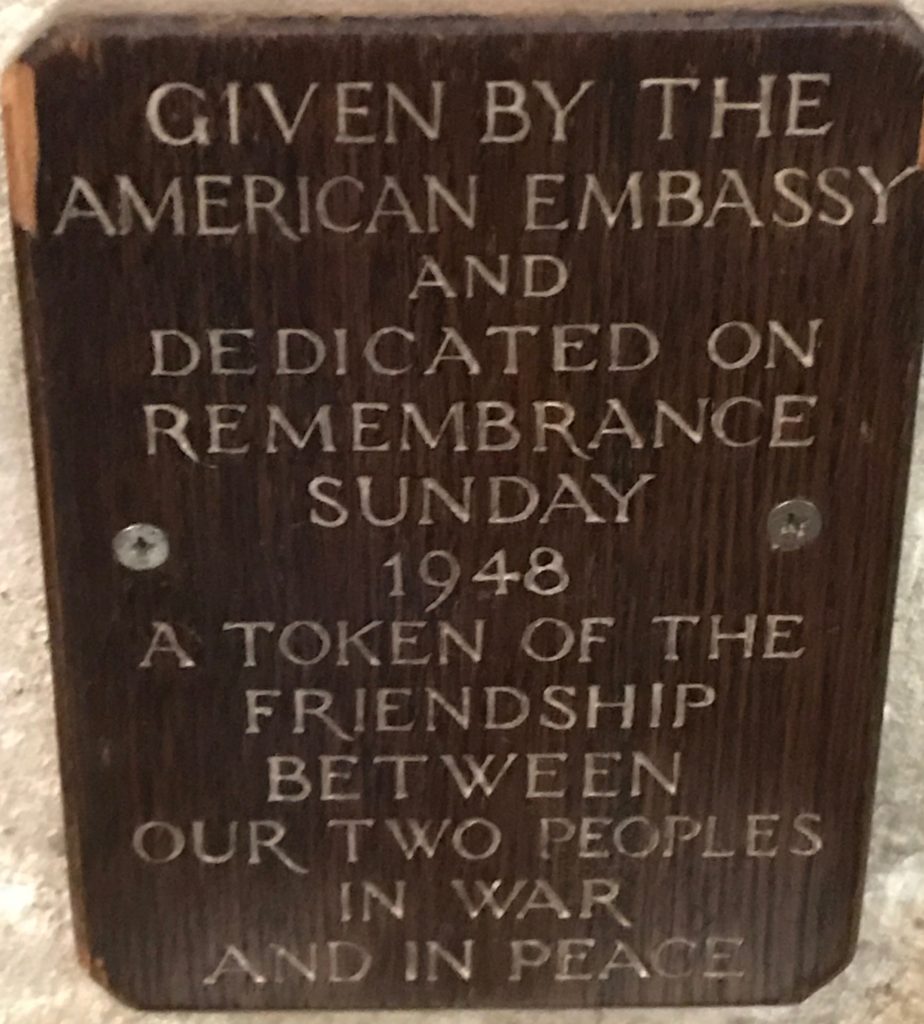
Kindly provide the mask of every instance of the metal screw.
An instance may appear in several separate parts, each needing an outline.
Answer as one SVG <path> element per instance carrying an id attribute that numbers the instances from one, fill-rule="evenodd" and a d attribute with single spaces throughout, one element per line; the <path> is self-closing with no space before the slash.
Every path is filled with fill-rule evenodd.
<path id="1" fill-rule="evenodd" d="M 821 513 L 815 504 L 807 499 L 797 498 L 781 502 L 770 511 L 767 522 L 767 526 L 771 547 L 776 550 L 795 550 L 806 546 L 813 542 L 820 534 L 822 525 Z"/>
<path id="2" fill-rule="evenodd" d="M 125 567 L 134 571 L 146 571 L 162 566 L 169 556 L 169 540 L 166 533 L 160 528 L 150 523 L 138 523 L 127 526 L 116 534 L 112 543 L 113 552 L 117 561 Z"/>

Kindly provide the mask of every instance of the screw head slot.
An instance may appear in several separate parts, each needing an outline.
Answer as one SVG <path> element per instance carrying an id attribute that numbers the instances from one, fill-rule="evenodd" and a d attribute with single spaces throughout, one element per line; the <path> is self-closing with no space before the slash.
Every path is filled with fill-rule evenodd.
<path id="1" fill-rule="evenodd" d="M 149 523 L 137 523 L 128 526 L 118 532 L 113 539 L 112 546 L 115 558 L 123 566 L 133 571 L 145 571 L 154 569 L 164 564 L 169 555 L 169 541 L 167 535 L 161 528 Z"/>
<path id="2" fill-rule="evenodd" d="M 822 518 L 818 507 L 808 499 L 796 498 L 784 501 L 775 506 L 768 515 L 767 526 L 771 548 L 775 550 L 797 550 L 810 544 L 821 534 Z"/>

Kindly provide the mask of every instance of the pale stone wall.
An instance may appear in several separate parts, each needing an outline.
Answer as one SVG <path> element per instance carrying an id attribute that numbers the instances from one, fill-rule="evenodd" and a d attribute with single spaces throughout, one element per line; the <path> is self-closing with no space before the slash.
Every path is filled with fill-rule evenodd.
<path id="1" fill-rule="evenodd" d="M 70 928 L 39 543 L 5 181 L 0 199 L 0 627 L 0 1024 L 244 1024 L 321 1023 L 400 1024 L 402 1014 L 152 1014 L 126 1009 L 86 977 L 75 961 Z M 924 627 L 924 404 L 921 400 L 903 552 L 871 857 L 859 951 L 850 969 L 799 1008 L 678 1011 L 596 1011 L 566 1015 L 570 1024 L 924 1024 Z M 0 61 L 5 65 L 57 4 L 52 0 L 0 0 Z M 562 1013 L 473 1012 L 414 1014 L 418 1024 L 552 1024 Z M 199 0 L 192 9 L 227 13 L 234 5 L 227 0 Z M 135 9 L 156 10 L 164 0 L 138 0 Z M 924 21 L 924 0 L 916 0 L 917 13 Z M 337 9 L 336 0 L 321 0 L 328 11 Z M 289 2 L 289 11 L 313 7 Z M 459 4 L 438 0 L 443 11 Z"/>

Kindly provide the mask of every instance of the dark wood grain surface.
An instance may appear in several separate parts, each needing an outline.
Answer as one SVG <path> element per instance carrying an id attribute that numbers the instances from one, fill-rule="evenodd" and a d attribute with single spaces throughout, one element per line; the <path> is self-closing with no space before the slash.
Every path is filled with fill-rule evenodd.
<path id="1" fill-rule="evenodd" d="M 922 185 L 917 174 L 895 189 L 883 224 L 860 166 L 889 181 L 916 161 L 922 97 L 921 63 L 909 24 L 889 9 L 851 9 L 555 20 L 263 21 L 214 26 L 147 19 L 82 23 L 50 33 L 8 77 L 7 113 L 75 915 L 80 954 L 95 977 L 123 999 L 147 1007 L 284 1007 L 571 1006 L 799 1001 L 849 962 L 858 925 L 921 338 Z M 213 207 L 214 224 L 241 224 L 243 175 L 320 183 L 347 174 L 369 190 L 342 189 L 335 217 L 365 228 L 340 234 L 317 223 L 291 239 L 264 213 L 255 231 L 203 237 L 190 190 L 194 175 L 230 175 L 228 207 Z M 425 254 L 459 279 L 464 255 L 519 264 L 522 253 L 556 255 L 568 265 L 569 285 L 556 297 L 499 296 L 480 283 L 473 298 L 410 294 Z M 415 402 L 437 426 L 455 401 L 470 415 L 481 401 L 509 402 L 523 427 L 522 443 L 497 453 L 400 443 L 395 410 Z M 662 340 L 660 358 L 639 372 L 605 373 L 600 338 L 567 355 L 573 364 L 602 358 L 593 372 L 554 372 L 552 325 L 644 323 Z M 204 345 L 208 328 L 254 329 L 229 364 L 254 374 L 209 374 L 209 352 L 187 377 L 152 377 L 152 330 L 181 330 Z M 501 830 L 501 847 L 485 860 L 464 860 L 444 838 L 433 858 L 404 858 L 385 820 L 486 820 Z M 316 716 L 293 732 L 292 697 L 298 688 L 328 691 L 344 710 L 391 687 L 410 729 L 335 733 Z M 208 145 L 165 145 L 145 126 L 146 99 L 163 82 L 196 83 L 214 130 Z M 644 444 L 612 435 L 581 459 L 556 434 L 540 452 L 530 429 L 535 402 L 571 403 L 585 446 L 614 397 L 630 409 Z M 282 626 L 303 620 L 355 629 L 374 620 L 378 667 L 358 652 L 299 666 L 275 651 Z M 349 373 L 275 374 L 274 332 L 299 327 L 348 337 Z M 747 446 L 692 442 L 668 423 L 663 448 L 653 446 L 656 398 L 693 417 L 702 397 L 712 410 L 737 395 L 752 399 L 727 421 Z M 489 80 L 525 82 L 536 129 L 518 144 L 484 145 L 480 110 Z M 450 883 L 548 883 L 565 904 L 470 920 Z M 561 551 L 571 583 L 550 597 L 512 581 L 505 596 L 470 578 L 500 549 L 521 574 L 536 547 Z M 518 644 L 528 623 L 612 618 L 606 642 L 546 663 L 526 657 Z M 598 214 L 579 232 L 580 184 L 592 172 L 613 191 L 633 169 L 643 173 L 643 222 L 633 229 L 628 207 L 610 230 Z M 433 80 L 446 82 L 442 137 L 430 141 L 399 112 L 400 140 L 388 143 L 381 85 L 390 80 L 424 107 Z M 658 225 L 657 173 L 687 168 L 701 174 L 707 212 L 690 227 Z M 166 215 L 154 230 L 117 219 L 119 174 L 150 200 L 179 178 L 187 205 L 183 234 Z M 770 509 L 795 496 L 812 500 L 824 518 L 820 538 L 800 551 L 773 550 L 765 526 Z M 713 81 L 727 77 L 730 97 L 754 99 L 760 74 L 778 76 L 769 134 L 758 137 L 755 114 L 729 114 L 723 138 L 709 138 Z M 270 404 L 301 426 L 324 403 L 333 409 L 337 451 L 262 444 Z M 160 569 L 133 573 L 113 559 L 112 537 L 134 522 L 155 523 L 170 536 L 170 556 Z M 542 493 L 538 512 L 515 526 L 487 522 L 489 477 L 527 477 Z M 637 718 L 627 729 L 613 710 L 559 729 L 542 726 L 538 707 L 551 686 L 577 709 L 634 692 Z M 831 75 L 823 108 L 804 108 L 802 124 L 833 123 L 824 137 L 786 134 L 786 84 L 799 72 Z M 472 229 L 442 208 L 436 232 L 427 225 L 424 174 L 436 175 L 462 196 L 468 175 L 478 175 L 478 224 Z M 782 395 L 815 395 L 807 447 L 772 447 L 767 409 Z M 372 143 L 337 143 L 334 82 L 373 82 L 367 102 Z M 762 354 L 729 371 L 707 359 L 705 339 L 729 320 L 756 325 Z M 342 920 L 341 884 L 407 885 L 403 920 L 374 906 L 370 920 Z M 291 146 L 248 96 L 259 82 L 273 83 L 290 119 L 309 81 L 322 86 Z M 524 231 L 522 192 L 526 174 L 562 175 L 559 200 L 540 215 L 571 221 L 569 229 Z M 514 759 L 492 796 L 460 794 L 444 758 Z M 315 789 L 303 802 L 268 802 L 267 757 L 302 758 Z M 384 403 L 390 452 L 357 452 L 348 437 L 350 404 Z M 559 143 L 532 83 L 549 80 L 567 98 L 587 79 L 597 83 Z M 146 451 L 144 404 L 182 406 L 195 462 L 168 438 Z M 437 943 L 459 958 L 472 939 L 471 978 L 438 961 L 435 980 L 409 980 L 407 943 Z M 471 639 L 476 619 L 485 622 L 484 657 L 438 664 L 432 624 L 443 619 Z M 432 549 L 457 557 L 463 581 L 438 609 L 414 567 Z M 492 686 L 519 691 L 536 705 L 522 726 L 491 730 L 480 711 Z M 664 75 L 702 80 L 679 98 L 675 138 L 659 141 L 657 93 L 638 84 Z M 381 350 L 409 374 L 375 375 L 361 359 L 364 340 L 383 325 L 402 325 L 416 340 Z M 472 521 L 463 523 L 437 501 L 431 523 L 419 523 L 419 488 L 428 476 L 458 498 L 472 477 Z M 391 664 L 382 637 L 392 621 L 428 623 L 419 633 L 429 664 Z M 400 181 L 423 227 L 389 216 L 368 232 L 373 198 L 388 174 Z M 361 519 L 355 479 L 366 476 L 382 516 L 406 478 L 411 513 L 391 529 Z M 813 366 L 784 351 L 767 367 L 771 319 L 804 340 L 810 319 L 822 320 Z M 683 685 L 711 687 L 714 703 L 652 728 L 649 711 L 656 683 L 671 710 Z M 655 474 L 626 523 L 617 523 L 592 474 L 624 483 Z M 762 223 L 738 207 L 704 225 L 726 168 L 740 171 Z M 581 856 L 577 837 L 540 853 L 541 819 L 603 820 Z M 764 658 L 768 615 L 798 615 L 801 658 Z M 246 406 L 239 428 L 221 439 L 249 450 L 208 453 L 207 404 Z M 332 513 L 308 495 L 317 476 L 341 478 L 349 522 L 329 529 L 311 519 Z M 603 509 L 602 524 L 571 508 L 540 517 L 566 473 Z M 479 375 L 459 360 L 425 375 L 448 325 L 483 357 Z M 506 373 L 489 325 L 535 325 L 515 373 Z M 331 979 L 329 942 L 356 943 L 372 960 L 362 980 Z M 240 143 L 220 131 L 216 98 L 230 80 L 246 90 Z M 61 222 L 75 174 L 95 187 L 114 231 L 93 213 Z M 802 168 L 812 218 L 794 228 L 801 209 L 773 194 L 775 171 Z M 727 633 L 758 617 L 754 657 L 730 641 L 710 660 L 709 622 L 718 614 Z M 307 874 L 248 844 L 254 821 L 284 826 L 282 848 Z M 160 650 L 141 668 L 155 622 L 171 623 L 193 667 Z M 623 756 L 599 784 L 619 795 L 585 796 L 585 753 Z M 566 754 L 538 788 L 564 795 L 528 798 L 527 754 Z M 440 709 L 426 729 L 427 689 L 476 708 L 466 730 Z M 349 776 L 322 801 L 319 757 L 357 757 Z M 420 756 L 404 800 L 377 755 Z M 619 883 L 617 902 L 579 913 L 586 879 Z M 276 622 L 258 636 L 258 665 L 244 665 L 240 635 L 227 622 Z M 257 732 L 246 733 L 246 690 L 279 691 Z M 666 661 L 661 615 L 700 616 Z M 371 819 L 354 865 L 333 820 Z M 642 771 L 632 787 L 633 751 L 666 773 L 681 765 L 675 794 Z M 816 184 L 824 167 L 855 207 L 852 217 Z M 386 559 L 404 555 L 407 595 L 393 598 Z M 205 822 L 206 850 L 231 859 L 207 864 L 193 854 L 194 821 Z M 148 863 L 132 847 L 133 834 L 152 820 L 172 827 L 151 831 Z M 547 959 L 514 978 L 512 943 Z M 183 97 L 173 96 L 171 131 L 190 128 Z M 173 860 L 165 861 L 178 830 L 187 845 Z"/>

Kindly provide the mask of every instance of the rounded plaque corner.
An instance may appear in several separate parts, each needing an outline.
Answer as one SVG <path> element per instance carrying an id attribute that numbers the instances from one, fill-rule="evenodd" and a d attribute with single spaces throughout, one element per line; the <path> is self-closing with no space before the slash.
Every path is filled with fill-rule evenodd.
<path id="1" fill-rule="evenodd" d="M 40 155 L 37 103 L 37 76 L 45 64 L 67 54 L 84 63 L 95 58 L 95 44 L 91 23 L 72 16 L 61 18 L 59 11 L 53 11 L 34 28 L 15 55 L 2 69 L 0 85 L 3 113 L 3 126 L 9 178 L 9 201 L 12 220 L 16 227 L 32 236 L 37 234 L 37 195 Z"/>
<path id="2" fill-rule="evenodd" d="M 795 1005 L 804 1003 L 826 988 L 842 974 L 849 969 L 855 958 L 858 944 L 856 936 L 853 936 L 840 954 L 832 963 L 822 966 L 815 975 L 807 977 L 797 989 L 791 1002 Z"/>
<path id="3" fill-rule="evenodd" d="M 100 19 L 82 15 L 74 11 L 55 7 L 24 34 L 21 43 L 3 68 L 4 77 L 21 66 L 26 66 L 36 75 L 46 63 L 69 55 L 81 63 L 93 62 L 97 58 L 100 39 Z"/>
<path id="4" fill-rule="evenodd" d="M 121 981 L 114 978 L 110 971 L 105 958 L 101 955 L 92 951 L 78 932 L 76 943 L 76 958 L 83 972 L 98 986 L 121 1005 L 133 1010 L 148 1011 L 163 1008 L 151 1005 L 134 992 L 129 990 Z"/>
<path id="5" fill-rule="evenodd" d="M 877 20 L 875 30 L 878 35 L 892 44 L 899 53 L 906 56 L 917 65 L 920 71 L 924 74 L 924 23 L 902 1 L 893 6 L 888 17 Z"/>
<path id="6" fill-rule="evenodd" d="M 121 1006 L 133 1010 L 145 1012 L 150 1012 L 164 1009 L 162 1005 L 157 1005 L 144 999 L 134 991 L 113 979 L 104 960 L 100 957 L 88 954 L 82 950 L 78 950 L 78 956 L 81 966 L 92 982 L 102 989 Z"/>

